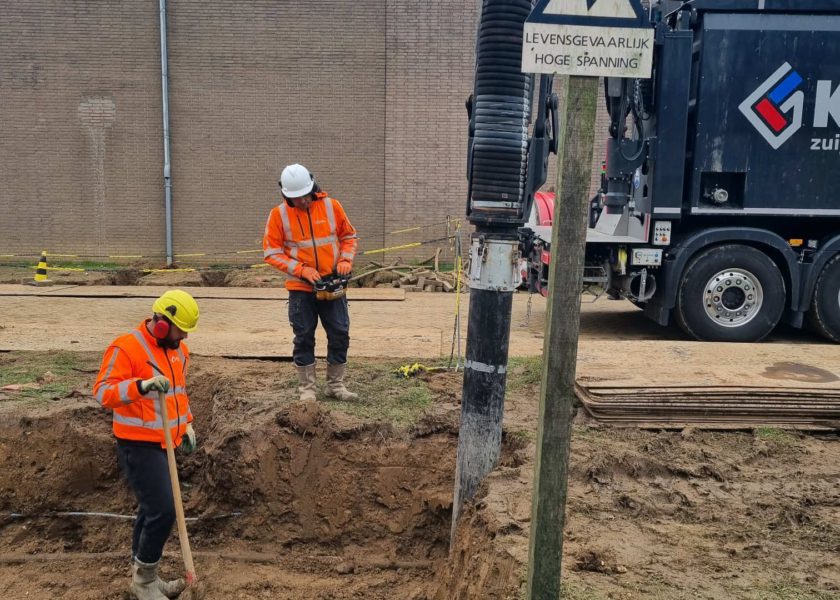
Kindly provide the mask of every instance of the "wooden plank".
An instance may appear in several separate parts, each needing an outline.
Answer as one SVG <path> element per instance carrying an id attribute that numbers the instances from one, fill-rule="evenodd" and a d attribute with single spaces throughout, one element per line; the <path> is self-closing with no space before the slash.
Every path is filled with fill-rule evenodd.
<path id="1" fill-rule="evenodd" d="M 33 296 L 87 298 L 157 298 L 173 286 L 66 286 L 42 288 L 13 284 L 2 284 L 0 288 L 0 296 Z M 283 300 L 288 299 L 288 291 L 284 288 L 203 287 L 187 287 L 179 287 L 197 299 Z M 405 301 L 405 291 L 398 288 L 349 288 L 348 299 L 358 301 Z"/>

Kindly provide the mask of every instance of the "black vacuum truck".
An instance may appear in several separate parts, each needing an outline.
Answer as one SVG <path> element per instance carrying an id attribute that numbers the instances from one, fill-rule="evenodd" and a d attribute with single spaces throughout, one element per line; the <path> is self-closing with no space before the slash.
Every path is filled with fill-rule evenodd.
<path id="1" fill-rule="evenodd" d="M 635 303 L 660 325 L 678 324 L 687 334 L 699 340 L 755 342 L 770 334 L 781 321 L 799 329 L 807 323 L 826 338 L 840 343 L 840 196 L 835 188 L 840 182 L 840 3 L 836 0 L 661 0 L 650 5 L 650 21 L 655 30 L 654 71 L 650 80 L 605 79 L 604 96 L 611 122 L 601 189 L 592 201 L 587 246 L 586 284 Z M 530 205 L 533 242 L 526 243 L 531 290 L 547 290 L 551 214 L 538 214 L 547 204 Z"/>

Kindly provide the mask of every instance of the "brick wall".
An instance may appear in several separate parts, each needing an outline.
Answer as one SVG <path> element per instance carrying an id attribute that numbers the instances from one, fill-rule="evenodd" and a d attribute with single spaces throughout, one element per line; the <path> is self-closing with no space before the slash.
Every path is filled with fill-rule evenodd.
<path id="1" fill-rule="evenodd" d="M 384 224 L 387 246 L 396 246 L 419 239 L 433 239 L 446 236 L 446 225 L 440 225 L 448 215 L 462 219 L 466 209 L 466 156 L 468 125 L 465 103 L 473 88 L 475 40 L 478 2 L 456 4 L 436 0 L 397 0 L 388 2 L 387 25 L 386 159 L 385 185 L 386 207 Z M 428 258 L 435 249 L 401 250 L 383 257 L 389 260 L 398 255 L 414 258 Z M 421 231 L 389 234 L 395 230 L 423 226 Z M 459 6 L 458 15 L 452 15 L 452 6 Z"/>
<path id="2" fill-rule="evenodd" d="M 277 178 L 283 165 L 299 161 L 312 168 L 323 188 L 342 201 L 360 233 L 363 251 L 446 235 L 445 217 L 465 215 L 467 119 L 463 103 L 472 90 L 477 4 L 422 0 L 259 0 L 248 2 L 180 0 L 169 4 L 169 82 L 175 253 L 208 252 L 207 262 L 256 261 L 256 255 L 221 255 L 228 251 L 258 248 L 268 210 L 279 201 Z M 123 0 L 30 0 L 4 3 L 0 25 L 0 254 L 47 250 L 92 255 L 129 254 L 162 255 L 164 251 L 160 61 L 158 3 Z M 429 257 L 432 247 L 387 253 L 384 259 Z M 554 158 L 547 186 L 557 181 Z M 595 162 L 599 165 L 604 150 L 595 148 Z M 419 231 L 391 233 L 419 226 Z"/>
<path id="3" fill-rule="evenodd" d="M 161 251 L 165 236 L 152 224 L 162 220 L 161 137 L 159 67 L 159 38 L 156 30 L 157 6 L 151 2 L 96 1 L 35 1 L 5 2 L 0 14 L 0 253 L 47 249 L 92 254 L 127 252 L 144 253 Z"/>
<path id="4" fill-rule="evenodd" d="M 385 12 L 382 0 L 310 0 L 245 2 L 182 0 L 170 3 L 170 88 L 171 92 L 174 213 L 176 250 L 219 252 L 260 247 L 265 222 L 271 208 L 280 201 L 277 181 L 283 166 L 297 161 L 310 168 L 323 188 L 343 203 L 366 244 L 381 245 L 384 206 L 383 177 L 385 108 Z"/>

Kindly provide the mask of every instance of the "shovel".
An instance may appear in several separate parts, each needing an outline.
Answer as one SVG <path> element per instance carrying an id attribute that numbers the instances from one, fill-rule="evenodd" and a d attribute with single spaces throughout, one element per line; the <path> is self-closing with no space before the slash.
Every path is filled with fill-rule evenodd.
<path id="1" fill-rule="evenodd" d="M 188 537 L 182 500 L 174 452 L 174 447 L 169 422 L 166 398 L 162 391 L 158 395 L 163 426 L 170 479 L 173 493 L 177 524 L 182 555 L 185 568 L 185 578 L 187 587 L 180 597 L 186 600 L 201 600 L 206 594 L 205 586 L 197 580 L 192 554 Z"/>

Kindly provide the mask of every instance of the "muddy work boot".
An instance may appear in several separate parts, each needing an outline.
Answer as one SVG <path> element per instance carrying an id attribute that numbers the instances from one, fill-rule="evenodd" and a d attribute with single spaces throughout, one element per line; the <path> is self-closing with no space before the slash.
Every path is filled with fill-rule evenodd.
<path id="1" fill-rule="evenodd" d="M 350 402 L 358 400 L 358 395 L 349 391 L 344 384 L 345 364 L 327 364 L 327 396 L 341 401 Z"/>
<path id="2" fill-rule="evenodd" d="M 177 598 L 184 590 L 186 586 L 185 580 L 181 579 L 168 582 L 163 581 L 158 575 L 159 561 L 155 563 L 144 563 L 136 559 L 132 568 L 132 582 L 129 588 L 130 597 L 136 600 L 164 600 Z"/>
<path id="3" fill-rule="evenodd" d="M 167 598 L 172 599 L 178 598 L 186 588 L 186 581 L 182 578 L 174 579 L 176 580 L 164 581 L 159 576 L 156 580 L 156 584 L 158 588 Z"/>
<path id="4" fill-rule="evenodd" d="M 317 388 L 315 363 L 305 366 L 297 366 L 299 381 L 298 391 L 301 402 L 315 401 Z"/>

